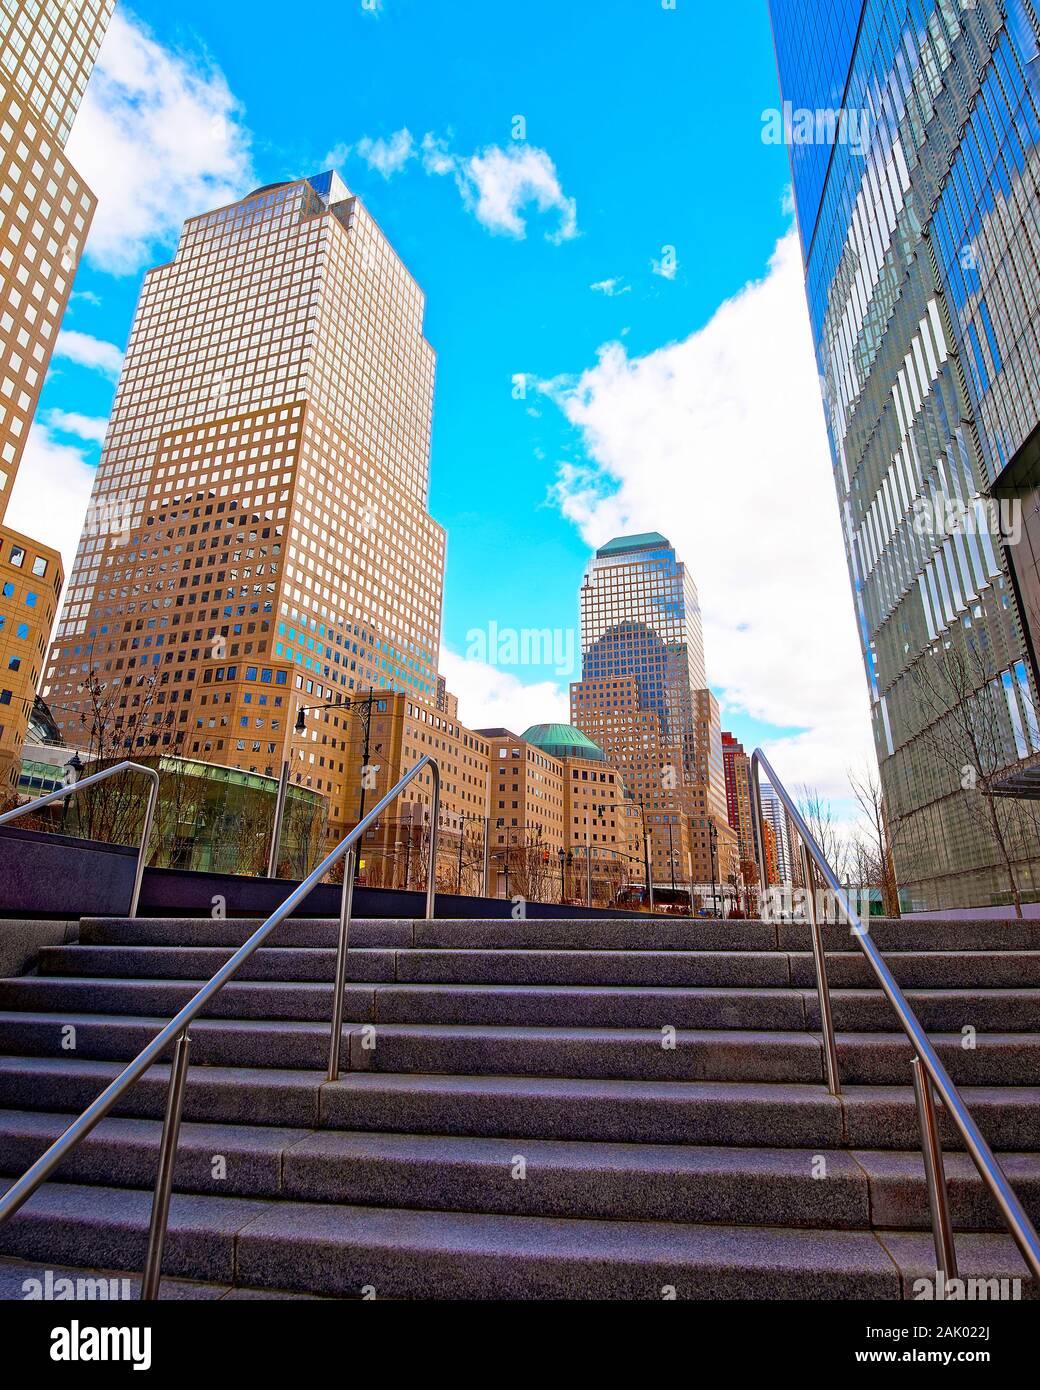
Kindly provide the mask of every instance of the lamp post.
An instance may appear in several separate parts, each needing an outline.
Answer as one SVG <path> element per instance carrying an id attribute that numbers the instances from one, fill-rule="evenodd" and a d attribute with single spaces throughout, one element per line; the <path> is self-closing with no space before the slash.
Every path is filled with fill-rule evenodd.
<path id="1" fill-rule="evenodd" d="M 370 687 L 366 701 L 355 704 L 353 700 L 329 702 L 313 706 L 302 706 L 298 708 L 294 730 L 295 734 L 304 734 L 307 728 L 306 715 L 313 712 L 335 709 L 364 718 L 365 739 L 360 791 L 359 822 L 364 818 L 365 797 L 366 789 L 365 779 L 369 761 L 372 705 L 374 691 Z M 291 765 L 290 758 L 286 756 L 283 760 L 277 796 L 268 867 L 268 878 L 276 877 Z M 362 854 L 355 855 L 355 879 L 360 878 Z M 362 707 L 366 711 L 362 717 Z"/>
<path id="2" fill-rule="evenodd" d="M 717 828 L 713 821 L 709 819 L 709 835 L 711 868 L 713 916 L 718 916 L 716 889 L 716 855 L 718 835 Z"/>
<path id="3" fill-rule="evenodd" d="M 561 847 L 558 852 L 560 870 L 561 896 L 560 900 L 561 906 L 564 904 L 566 896 L 565 885 L 565 876 L 566 854 L 565 850 Z"/>
<path id="4" fill-rule="evenodd" d="M 84 765 L 79 757 L 78 752 L 74 751 L 72 756 L 66 763 L 64 767 L 65 775 L 65 782 L 67 786 L 73 786 L 79 781 L 79 776 L 84 769 Z M 68 804 L 71 798 L 66 796 L 62 801 L 61 810 L 61 829 L 63 833 L 66 826 Z"/>

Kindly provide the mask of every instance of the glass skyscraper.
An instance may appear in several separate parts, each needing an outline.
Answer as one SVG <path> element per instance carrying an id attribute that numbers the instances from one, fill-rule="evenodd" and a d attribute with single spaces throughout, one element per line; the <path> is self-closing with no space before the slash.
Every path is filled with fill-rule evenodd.
<path id="1" fill-rule="evenodd" d="M 630 796 L 651 810 L 685 817 L 696 881 L 707 881 L 723 862 L 728 875 L 737 865 L 736 837 L 728 823 L 719 706 L 707 687 L 700 603 L 693 577 L 668 540 L 657 532 L 613 539 L 598 550 L 588 566 L 581 592 L 582 680 L 571 687 L 572 723 L 595 740 L 621 770 Z M 689 866 L 681 863 L 681 878 L 688 878 Z M 709 826 L 715 825 L 715 845 Z"/>
<path id="2" fill-rule="evenodd" d="M 811 317 L 844 537 L 872 705 L 875 738 L 899 877 L 919 908 L 1008 902 L 1007 850 L 1020 891 L 1040 893 L 1040 853 L 1030 802 L 1001 801 L 1002 845 L 970 791 L 982 777 L 993 786 L 1040 759 L 1034 638 L 1040 607 L 1036 503 L 1040 464 L 1040 290 L 1038 12 L 1030 0 L 771 0 L 770 4 Z M 971 726 L 982 733 L 988 757 L 973 757 L 975 738 L 957 738 Z"/>

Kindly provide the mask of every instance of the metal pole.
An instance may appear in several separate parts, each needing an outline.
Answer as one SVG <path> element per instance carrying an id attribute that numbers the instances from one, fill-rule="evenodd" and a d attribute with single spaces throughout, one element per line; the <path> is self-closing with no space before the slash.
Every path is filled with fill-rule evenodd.
<path id="1" fill-rule="evenodd" d="M 337 1081 L 339 1075 L 349 932 L 354 892 L 356 851 L 352 846 L 344 858 L 344 872 L 335 974 L 328 1072 L 328 1081 Z"/>
<path id="2" fill-rule="evenodd" d="M 695 915 L 694 875 L 693 859 L 692 850 L 688 850 L 688 867 L 690 878 L 689 886 L 690 906 L 690 910 L 691 920 Z"/>
<path id="3" fill-rule="evenodd" d="M 159 1296 L 163 1253 L 167 1233 L 170 1202 L 188 1068 L 190 1039 L 186 1030 L 177 1038 L 171 1072 L 164 1123 L 160 1142 L 157 1178 L 152 1204 L 147 1249 L 141 1288 L 141 1301 L 156 1301 Z"/>
<path id="4" fill-rule="evenodd" d="M 828 1087 L 831 1095 L 836 1097 L 841 1095 L 838 1062 L 822 932 L 817 913 L 813 879 L 811 875 L 809 856 L 804 844 L 801 844 L 801 858 L 804 878 L 807 886 L 806 907 L 810 924 L 821 1022 Z"/>
<path id="5" fill-rule="evenodd" d="M 490 896 L 489 888 L 490 870 L 490 816 L 483 817 L 484 831 L 483 858 L 483 876 L 482 891 L 485 898 Z"/>
<path id="6" fill-rule="evenodd" d="M 920 1058 L 915 1055 L 912 1060 L 912 1069 L 935 1252 L 937 1274 L 945 1280 L 958 1278 L 957 1259 L 948 1202 L 948 1193 L 941 1141 L 936 1118 L 932 1083 Z"/>
<path id="7" fill-rule="evenodd" d="M 137 916 L 147 856 L 147 851 L 157 805 L 159 789 L 159 778 L 157 773 L 153 773 L 154 780 L 150 778 L 149 794 L 135 872 L 135 877 L 129 915 L 132 919 Z"/>
<path id="8" fill-rule="evenodd" d="M 588 905 L 591 910 L 593 904 L 591 847 L 587 842 L 585 846 L 587 863 L 587 889 Z"/>
<path id="9" fill-rule="evenodd" d="M 650 837 L 648 832 L 645 837 L 645 845 L 644 845 L 647 876 L 649 910 L 652 915 L 655 911 L 654 892 L 652 870 L 652 860 L 650 852 Z"/>
<path id="10" fill-rule="evenodd" d="M 440 775 L 438 763 L 430 763 L 433 782 L 431 817 L 430 850 L 427 878 L 426 909 L 426 921 L 433 921 L 435 917 L 436 879 L 439 833 L 440 795 Z"/>
<path id="11" fill-rule="evenodd" d="M 284 758 L 282 767 L 276 799 L 271 841 L 269 855 L 267 877 L 271 879 L 276 878 L 279 859 L 279 852 L 290 771 L 290 758 Z"/>

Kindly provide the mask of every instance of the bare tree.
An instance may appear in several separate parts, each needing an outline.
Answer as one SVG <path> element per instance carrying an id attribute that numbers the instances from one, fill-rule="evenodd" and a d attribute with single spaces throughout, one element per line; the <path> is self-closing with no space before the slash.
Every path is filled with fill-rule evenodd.
<path id="1" fill-rule="evenodd" d="M 849 773 L 850 786 L 864 816 L 863 832 L 866 837 L 866 845 L 861 840 L 856 843 L 857 875 L 862 884 L 881 888 L 885 916 L 895 918 L 901 916 L 898 882 L 895 865 L 894 842 L 902 827 L 897 824 L 894 828 L 887 813 L 880 778 L 874 769 L 869 767 L 859 774 Z"/>
<path id="2" fill-rule="evenodd" d="M 851 847 L 848 838 L 842 833 L 830 802 L 822 796 L 818 789 L 803 785 L 799 799 L 799 808 L 810 832 L 822 851 L 825 858 L 840 882 L 847 880 L 851 861 Z M 791 849 L 792 857 L 796 851 L 792 844 Z"/>

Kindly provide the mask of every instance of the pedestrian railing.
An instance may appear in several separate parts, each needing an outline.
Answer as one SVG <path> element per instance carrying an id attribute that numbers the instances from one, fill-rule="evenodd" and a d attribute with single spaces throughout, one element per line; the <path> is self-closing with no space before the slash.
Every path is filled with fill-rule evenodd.
<path id="1" fill-rule="evenodd" d="M 934 1100 L 936 1092 L 1034 1277 L 1040 1280 L 1040 1237 L 997 1160 L 883 958 L 791 796 L 782 785 L 761 749 L 752 758 L 752 806 L 759 846 L 763 843 L 759 772 L 762 768 L 799 835 L 806 905 L 815 968 L 828 1088 L 836 1098 L 842 1093 L 820 915 L 814 889 L 814 871 L 819 874 L 838 906 L 914 1050 L 911 1068 L 918 1117 L 938 1274 L 946 1278 L 957 1278 L 957 1260 L 943 1156 Z M 763 899 L 769 889 L 762 871 L 761 884 Z"/>
<path id="2" fill-rule="evenodd" d="M 313 889 L 342 860 L 344 865 L 327 1077 L 331 1081 L 338 1080 L 349 937 L 358 841 L 413 780 L 428 767 L 432 775 L 429 852 L 426 894 L 426 920 L 434 920 L 441 774 L 437 762 L 425 755 L 282 903 L 216 973 L 0 1199 L 0 1225 L 11 1218 L 172 1043 L 174 1048 L 141 1290 L 143 1301 L 158 1298 L 177 1148 L 188 1072 L 190 1024 L 271 934 L 288 917 L 302 905 Z M 39 805 L 56 798 L 44 798 Z"/>

